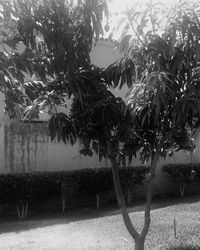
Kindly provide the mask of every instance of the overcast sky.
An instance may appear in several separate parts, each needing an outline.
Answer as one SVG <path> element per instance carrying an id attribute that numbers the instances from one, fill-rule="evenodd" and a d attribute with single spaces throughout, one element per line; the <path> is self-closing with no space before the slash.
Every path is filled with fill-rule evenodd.
<path id="1" fill-rule="evenodd" d="M 170 8 L 171 5 L 174 5 L 185 2 L 190 2 L 188 3 L 193 4 L 199 1 L 200 0 L 190 0 L 186 1 L 182 0 L 108 0 L 108 5 L 111 16 L 111 18 L 109 21 L 109 26 L 110 28 L 108 32 L 105 32 L 104 36 L 107 37 L 109 36 L 111 29 L 117 25 L 120 18 L 120 13 L 124 11 L 128 8 L 129 9 L 135 6 L 137 2 L 138 3 L 140 4 L 145 3 L 149 3 L 150 1 L 154 4 L 155 3 L 160 3 L 166 5 L 167 8 Z M 106 25 L 107 21 L 105 19 L 104 21 L 104 25 Z M 116 32 L 115 35 L 117 36 Z"/>
<path id="2" fill-rule="evenodd" d="M 109 5 L 111 13 L 112 12 L 117 12 L 125 10 L 128 7 L 133 7 L 135 3 L 139 2 L 140 3 L 146 3 L 151 1 L 149 0 L 139 0 L 141 1 L 135 0 L 109 0 Z M 169 4 L 174 4 L 180 2 L 185 2 L 182 0 L 152 0 L 152 3 L 163 3 L 168 5 L 169 7 Z M 187 2 L 195 2 L 195 0 L 190 0 Z"/>

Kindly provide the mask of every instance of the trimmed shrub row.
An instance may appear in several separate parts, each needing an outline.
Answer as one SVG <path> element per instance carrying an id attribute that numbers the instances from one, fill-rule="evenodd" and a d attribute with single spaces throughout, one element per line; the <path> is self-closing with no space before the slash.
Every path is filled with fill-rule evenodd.
<path id="1" fill-rule="evenodd" d="M 22 214 L 19 211 L 23 210 L 23 212 L 29 208 L 26 207 L 43 202 L 52 198 L 62 198 L 62 207 L 64 212 L 66 199 L 77 199 L 77 205 L 78 203 L 79 197 L 89 197 L 112 191 L 114 191 L 111 168 L 100 168 L 96 169 L 87 169 L 70 171 L 54 172 L 45 172 L 23 173 L 0 175 L 0 203 L 17 205 L 18 215 Z M 120 167 L 119 172 L 121 184 L 124 191 L 128 189 L 133 189 L 135 185 L 140 185 L 145 178 L 145 174 L 149 171 L 147 167 L 142 166 L 140 167 Z"/>
<path id="2" fill-rule="evenodd" d="M 95 169 L 87 169 L 70 171 L 54 172 L 44 172 L 22 173 L 0 175 L 0 204 L 8 204 L 17 208 L 18 216 L 23 217 L 27 216 L 28 210 L 31 207 L 53 199 L 61 202 L 62 210 L 65 211 L 66 207 L 66 202 L 72 204 L 71 208 L 81 206 L 80 200 L 86 199 L 86 202 L 96 197 L 96 206 L 99 207 L 99 203 L 100 195 L 103 194 L 114 193 L 114 186 L 112 178 L 112 172 L 111 168 L 99 168 Z M 173 183 L 177 186 L 182 197 L 185 192 L 185 188 L 191 183 L 200 183 L 200 164 L 171 164 L 163 166 L 163 171 L 168 174 Z M 136 185 L 141 185 L 145 178 L 146 173 L 149 171 L 149 168 L 144 166 L 139 166 L 137 167 L 120 167 L 119 172 L 122 188 L 128 203 L 131 201 L 131 195 L 133 192 Z"/>

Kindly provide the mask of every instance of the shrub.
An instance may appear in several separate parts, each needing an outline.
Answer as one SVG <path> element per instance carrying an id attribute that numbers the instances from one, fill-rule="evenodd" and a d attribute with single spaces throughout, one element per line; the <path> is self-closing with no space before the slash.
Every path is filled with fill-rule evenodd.
<path id="1" fill-rule="evenodd" d="M 164 165 L 163 167 L 163 171 L 167 173 L 171 180 L 178 186 L 181 196 L 185 195 L 184 194 L 186 185 L 196 182 L 200 183 L 200 164 L 194 164 L 190 163 L 192 164 L 172 164 Z"/>

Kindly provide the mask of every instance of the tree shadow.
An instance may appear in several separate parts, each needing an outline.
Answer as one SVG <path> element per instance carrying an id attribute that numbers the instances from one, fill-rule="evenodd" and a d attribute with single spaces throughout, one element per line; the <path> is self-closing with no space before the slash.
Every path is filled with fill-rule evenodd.
<path id="1" fill-rule="evenodd" d="M 189 196 L 179 197 L 181 196 L 163 197 L 155 197 L 152 202 L 151 210 L 154 210 L 163 208 L 174 205 L 183 204 L 191 204 L 200 201 L 200 195 L 187 195 Z M 131 212 L 143 212 L 145 209 L 145 199 L 142 200 L 133 202 L 129 207 L 128 205 L 128 211 Z M 104 216 L 111 215 L 116 215 L 120 213 L 120 210 L 118 209 L 113 209 L 115 208 L 108 210 L 106 215 Z"/>
<path id="2" fill-rule="evenodd" d="M 86 220 L 92 218 L 99 217 L 94 215 L 95 213 L 87 209 L 78 209 L 75 211 L 67 211 L 64 213 L 56 211 L 41 212 L 40 214 L 36 213 L 33 213 L 29 214 L 27 218 L 21 219 L 17 218 L 17 216 L 9 216 L 0 219 L 0 234 L 5 233 L 15 232 L 20 233 L 18 232 L 34 229 L 47 227 L 57 225 L 63 225 L 82 220 Z"/>
<path id="3" fill-rule="evenodd" d="M 16 216 L 5 217 L 0 219 L 0 233 L 19 232 L 38 228 L 42 228 L 50 226 L 66 224 L 77 221 L 86 220 L 103 217 L 117 215 L 121 213 L 120 210 L 116 204 L 112 204 L 112 205 L 104 207 L 97 209 L 93 207 L 84 208 L 67 211 L 64 213 L 56 211 L 50 211 L 46 212 L 46 211 L 34 213 L 29 214 L 27 218 L 23 220 L 19 220 Z M 180 198 L 181 197 L 169 197 L 167 198 L 155 199 L 152 204 L 152 210 L 158 209 L 173 205 L 180 204 L 188 204 L 196 202 L 200 200 L 200 195 L 196 196 Z M 143 200 L 132 203 L 128 208 L 128 211 L 132 213 L 133 212 L 143 212 L 145 208 L 145 204 L 144 200 Z M 169 248 L 169 250 L 177 250 L 181 249 L 186 250 L 200 250 L 200 248 L 190 248 L 184 247 L 186 248 Z"/>
<path id="4" fill-rule="evenodd" d="M 198 194 L 194 195 L 185 195 L 184 197 L 176 196 L 171 197 L 157 198 L 152 202 L 152 209 L 158 209 L 166 207 L 173 205 L 184 204 L 191 204 L 200 201 L 200 195 Z"/>

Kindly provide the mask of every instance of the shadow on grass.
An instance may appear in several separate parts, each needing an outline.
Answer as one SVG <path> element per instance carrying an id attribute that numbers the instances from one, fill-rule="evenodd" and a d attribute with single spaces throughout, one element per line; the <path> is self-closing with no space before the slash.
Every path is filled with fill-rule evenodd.
<path id="1" fill-rule="evenodd" d="M 100 208 L 101 209 L 89 208 L 85 208 L 68 211 L 64 213 L 55 211 L 48 212 L 44 212 L 40 213 L 40 212 L 30 214 L 25 220 L 20 220 L 15 217 L 0 218 L 0 233 L 19 232 L 33 229 L 42 228 L 50 226 L 66 224 L 73 222 L 84 220 L 93 219 L 103 217 L 116 215 L 120 214 L 120 211 L 116 204 L 111 206 Z M 194 203 L 200 200 L 200 195 L 196 196 L 180 198 L 181 197 L 171 197 L 159 199 L 155 199 L 152 204 L 152 210 L 157 209 L 163 208 L 169 206 L 179 204 L 187 204 Z M 131 206 L 127 207 L 129 212 L 143 212 L 145 207 L 144 201 L 140 201 L 138 202 L 134 202 Z M 193 248 L 189 247 L 173 247 L 166 250 L 200 250 L 200 247 Z"/>
<path id="2" fill-rule="evenodd" d="M 200 250 L 200 247 L 198 246 L 174 246 L 176 247 L 172 247 L 165 249 L 168 250 Z"/>
<path id="3" fill-rule="evenodd" d="M 38 213 L 33 213 L 29 214 L 27 218 L 21 219 L 17 219 L 17 215 L 13 216 L 10 216 L 3 218 L 0 219 L 0 234 L 4 233 L 17 232 L 17 233 L 28 230 L 47 227 L 51 226 L 68 224 L 74 222 L 82 220 L 85 220 L 98 217 L 99 216 L 95 216 L 96 212 L 93 212 L 94 208 L 93 210 L 85 209 L 78 209 L 75 211 L 67 211 L 64 213 L 56 211 L 51 211 Z"/>
<path id="4" fill-rule="evenodd" d="M 159 198 L 157 197 L 153 199 L 151 209 L 154 210 L 163 208 L 174 205 L 183 204 L 191 204 L 200 201 L 200 195 L 189 195 L 187 196 L 182 197 L 178 196 L 169 197 Z M 144 201 L 139 201 L 135 202 L 128 207 L 128 211 L 131 212 L 143 212 L 145 209 L 145 201 L 143 200 Z M 108 211 L 107 215 L 115 215 L 120 213 L 120 210 L 115 210 L 113 209 L 112 211 Z"/>

